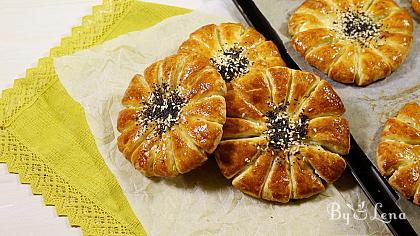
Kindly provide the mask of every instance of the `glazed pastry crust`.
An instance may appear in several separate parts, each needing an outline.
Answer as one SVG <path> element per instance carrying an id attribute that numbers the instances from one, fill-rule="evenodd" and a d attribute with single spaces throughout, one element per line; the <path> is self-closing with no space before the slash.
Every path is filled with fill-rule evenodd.
<path id="1" fill-rule="evenodd" d="M 326 81 L 322 81 L 315 75 L 286 68 L 275 45 L 252 28 L 246 28 L 239 24 L 227 23 L 218 25 L 206 25 L 191 34 L 188 40 L 180 46 L 179 52 L 188 53 L 193 52 L 201 54 L 210 60 L 233 47 L 241 47 L 244 55 L 250 62 L 248 71 L 227 82 L 226 109 L 227 118 L 223 130 L 222 140 L 215 153 L 217 163 L 222 173 L 226 178 L 231 179 L 234 187 L 251 196 L 277 202 L 287 202 L 291 199 L 307 198 L 325 190 L 324 182 L 332 182 L 340 176 L 346 165 L 342 157 L 336 153 L 346 154 L 349 149 L 348 123 L 342 115 L 345 110 L 340 98 Z M 303 115 L 309 119 L 310 134 L 303 145 L 294 147 L 295 152 L 261 148 L 268 146 L 268 140 L 265 133 L 268 129 L 267 124 L 267 113 L 273 110 L 273 106 L 285 106 L 285 110 L 293 121 Z M 308 151 L 310 147 L 316 147 L 316 155 Z M 332 127 L 325 128 L 325 124 Z"/>
<path id="2" fill-rule="evenodd" d="M 338 179 L 346 167 L 346 163 L 340 155 L 346 155 L 349 150 L 349 129 L 347 120 L 343 116 L 345 109 L 339 96 L 327 82 L 312 74 L 283 67 L 271 67 L 257 74 L 251 73 L 232 81 L 228 84 L 227 109 L 227 117 L 222 140 L 215 152 L 216 161 L 222 173 L 226 178 L 231 179 L 234 187 L 251 196 L 271 201 L 282 202 L 310 197 L 325 190 L 324 183 L 331 183 Z M 269 103 L 279 106 L 284 106 L 291 119 L 296 119 L 302 116 L 309 118 L 306 137 L 302 144 L 296 145 L 287 150 L 269 147 L 266 132 L 268 128 L 266 115 L 272 108 Z M 236 99 L 229 100 L 229 96 Z"/>
<path id="3" fill-rule="evenodd" d="M 223 23 L 219 25 L 212 24 L 203 26 L 191 34 L 188 40 L 184 41 L 177 52 L 186 53 L 195 52 L 209 59 L 214 57 L 223 51 L 236 45 L 243 48 L 244 55 L 251 61 L 250 72 L 256 70 L 274 66 L 285 66 L 278 50 L 274 43 L 265 39 L 263 35 L 262 35 L 253 28 L 244 26 L 238 23 Z"/>
<path id="4" fill-rule="evenodd" d="M 420 106 L 415 102 L 410 102 L 403 106 L 396 117 L 392 117 L 385 123 L 384 128 L 381 134 L 381 140 L 377 148 L 377 164 L 381 174 L 389 178 L 389 184 L 406 198 L 412 199 L 415 204 L 420 205 L 420 146 Z"/>
<path id="5" fill-rule="evenodd" d="M 407 11 L 396 4 L 391 0 L 351 0 L 347 1 L 335 0 L 305 0 L 290 18 L 288 24 L 292 44 L 298 53 L 302 55 L 308 63 L 322 71 L 332 79 L 345 84 L 355 84 L 359 86 L 367 85 L 377 80 L 385 78 L 398 68 L 404 61 L 412 44 L 413 20 Z M 363 38 L 359 41 L 346 35 L 340 28 L 343 24 L 341 20 L 345 12 L 361 12 L 371 18 L 377 26 L 376 33 L 370 38 Z M 416 0 L 412 2 L 420 2 Z"/>
<path id="6" fill-rule="evenodd" d="M 414 11 L 418 14 L 420 14 L 420 0 L 412 0 L 412 7 Z"/>
<path id="7" fill-rule="evenodd" d="M 121 133 L 117 140 L 119 149 L 138 171 L 147 176 L 173 177 L 191 171 L 204 163 L 207 159 L 207 154 L 214 152 L 222 137 L 222 127 L 226 120 L 226 105 L 224 97 L 226 93 L 226 85 L 218 73 L 210 64 L 207 58 L 193 54 L 177 54 L 154 63 L 146 69 L 143 76 L 135 75 L 131 81 L 122 99 L 122 103 L 125 108 L 120 111 L 117 122 L 117 129 Z M 148 101 L 155 87 L 167 85 L 168 91 L 178 91 L 184 99 L 182 108 L 178 111 L 179 116 L 174 124 L 160 134 L 154 133 L 157 127 L 155 122 L 149 122 L 147 126 L 141 123 L 142 115 L 146 101 Z"/>

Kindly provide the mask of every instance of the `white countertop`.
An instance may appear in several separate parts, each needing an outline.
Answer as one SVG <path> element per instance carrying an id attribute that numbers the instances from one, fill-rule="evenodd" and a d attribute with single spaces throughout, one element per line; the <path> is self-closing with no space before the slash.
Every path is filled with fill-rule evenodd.
<path id="1" fill-rule="evenodd" d="M 62 37 L 69 35 L 71 27 L 80 25 L 82 17 L 91 13 L 91 6 L 101 4 L 102 0 L 0 0 L 1 5 L 0 12 L 0 90 L 12 87 L 14 79 L 25 77 L 25 69 L 34 67 L 38 59 L 47 56 L 50 48 L 58 45 Z M 33 196 L 29 185 L 21 185 L 17 175 L 8 173 L 6 165 L 0 163 L 0 235 L 82 235 L 81 230 L 70 226 L 67 217 L 58 217 L 54 207 L 44 205 L 42 196 Z M 148 0 L 152 2 L 174 5 L 195 9 L 199 9 L 209 12 L 216 12 L 220 14 L 228 14 L 228 9 L 232 6 L 229 0 L 223 3 L 218 0 Z"/>

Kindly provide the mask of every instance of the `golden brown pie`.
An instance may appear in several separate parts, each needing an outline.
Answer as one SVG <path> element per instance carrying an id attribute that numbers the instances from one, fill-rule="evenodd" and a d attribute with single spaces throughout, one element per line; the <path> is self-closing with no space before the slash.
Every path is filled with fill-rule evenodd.
<path id="1" fill-rule="evenodd" d="M 408 53 L 413 41 L 413 19 L 406 10 L 399 7 L 393 0 L 306 0 L 302 4 L 289 19 L 289 32 L 292 37 L 291 41 L 293 46 L 305 59 L 308 63 L 325 73 L 332 79 L 342 83 L 354 83 L 360 86 L 367 85 L 377 80 L 385 78 L 398 68 L 402 64 Z"/>
<path id="2" fill-rule="evenodd" d="M 226 87 L 225 83 L 219 74 L 210 63 L 208 59 L 199 55 L 191 54 L 178 54 L 166 58 L 151 65 L 144 71 L 144 76 L 136 75 L 131 81 L 122 99 L 122 103 L 125 107 L 119 114 L 117 128 L 121 134 L 118 138 L 118 148 L 135 167 L 146 176 L 157 176 L 170 177 L 185 173 L 203 164 L 207 159 L 207 154 L 213 152 L 221 140 L 224 123 L 226 119 L 226 105 L 224 97 L 226 93 Z"/>
<path id="3" fill-rule="evenodd" d="M 392 187 L 401 193 L 402 196 L 409 199 L 413 198 L 415 204 L 420 205 L 420 106 L 414 102 L 409 102 L 399 112 L 397 116 L 391 118 L 385 123 L 384 128 L 381 134 L 381 140 L 377 148 L 377 165 L 382 175 L 389 177 L 389 182 Z"/>
<path id="4" fill-rule="evenodd" d="M 179 52 L 189 53 L 194 52 L 208 58 L 217 69 L 225 81 L 229 82 L 234 79 L 245 75 L 249 73 L 253 74 L 255 70 L 264 69 L 273 66 L 284 66 L 285 64 L 282 59 L 276 46 L 271 41 L 267 41 L 261 34 L 251 27 L 245 27 L 241 24 L 237 23 L 223 23 L 219 25 L 212 24 L 203 26 L 191 34 L 189 38 L 179 47 Z"/>
<path id="5" fill-rule="evenodd" d="M 417 14 L 420 14 L 420 0 L 412 0 L 412 7 Z"/>
<path id="6" fill-rule="evenodd" d="M 237 78 L 227 84 L 228 92 L 226 96 L 227 108 L 227 118 L 224 128 L 222 140 L 215 152 L 216 160 L 224 176 L 232 180 L 233 186 L 254 197 L 279 202 L 287 202 L 291 199 L 307 198 L 325 190 L 325 182 L 330 183 L 338 179 L 346 167 L 346 161 L 339 155 L 346 155 L 349 150 L 349 132 L 348 121 L 342 116 L 345 111 L 343 103 L 329 83 L 313 74 L 282 67 L 276 66 Z"/>

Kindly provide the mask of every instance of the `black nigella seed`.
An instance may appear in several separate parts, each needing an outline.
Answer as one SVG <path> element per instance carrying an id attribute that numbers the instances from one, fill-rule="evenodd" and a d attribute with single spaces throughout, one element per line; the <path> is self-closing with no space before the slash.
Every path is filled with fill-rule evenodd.
<path id="1" fill-rule="evenodd" d="M 180 109 L 185 105 L 185 98 L 181 94 L 178 89 L 173 90 L 169 91 L 169 87 L 165 84 L 159 86 L 155 85 L 153 90 L 147 101 L 143 102 L 143 109 L 138 114 L 137 118 L 137 122 L 146 130 L 151 124 L 154 124 L 153 131 L 154 135 L 161 135 L 174 125 L 178 121 Z"/>
<path id="2" fill-rule="evenodd" d="M 266 113 L 267 125 L 268 129 L 264 132 L 267 136 L 268 142 L 268 147 L 276 149 L 285 150 L 289 149 L 292 145 L 299 145 L 305 138 L 307 134 L 308 123 L 308 119 L 305 115 L 300 115 L 297 120 L 291 120 L 284 106 L 276 107 L 278 106 L 273 106 L 273 109 Z"/>
<path id="3" fill-rule="evenodd" d="M 345 12 L 338 12 L 339 18 L 338 22 L 334 22 L 334 25 L 337 25 L 341 32 L 343 37 L 357 42 L 363 46 L 366 46 L 368 42 L 374 39 L 379 35 L 380 25 L 374 22 L 370 16 L 366 13 L 361 11 L 352 11 L 350 10 Z"/>
<path id="4" fill-rule="evenodd" d="M 234 44 L 233 47 L 223 50 L 221 50 L 219 54 L 212 58 L 210 60 L 225 81 L 225 82 L 229 82 L 234 79 L 249 72 L 249 68 L 250 62 L 243 53 L 244 49 L 236 44 Z"/>

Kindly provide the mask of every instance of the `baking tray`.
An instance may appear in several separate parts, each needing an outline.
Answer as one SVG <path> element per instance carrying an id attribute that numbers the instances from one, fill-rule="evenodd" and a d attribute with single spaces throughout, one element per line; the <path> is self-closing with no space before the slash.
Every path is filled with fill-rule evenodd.
<path id="1" fill-rule="evenodd" d="M 365 154 L 351 135 L 350 140 L 351 147 L 349 154 L 345 158 L 352 175 L 370 201 L 375 207 L 379 215 L 387 216 L 402 213 L 401 209 L 397 206 L 396 202 L 399 198 L 399 196 L 388 183 L 386 179 L 382 177 L 376 168 Z M 283 59 L 288 67 L 294 69 L 300 69 L 296 63 L 289 55 L 281 39 L 269 22 L 255 4 L 252 0 L 232 0 L 245 19 L 247 23 L 255 28 L 269 40 L 273 41 L 278 48 Z M 405 219 L 387 219 L 385 223 L 393 235 L 417 235 L 410 223 Z"/>

